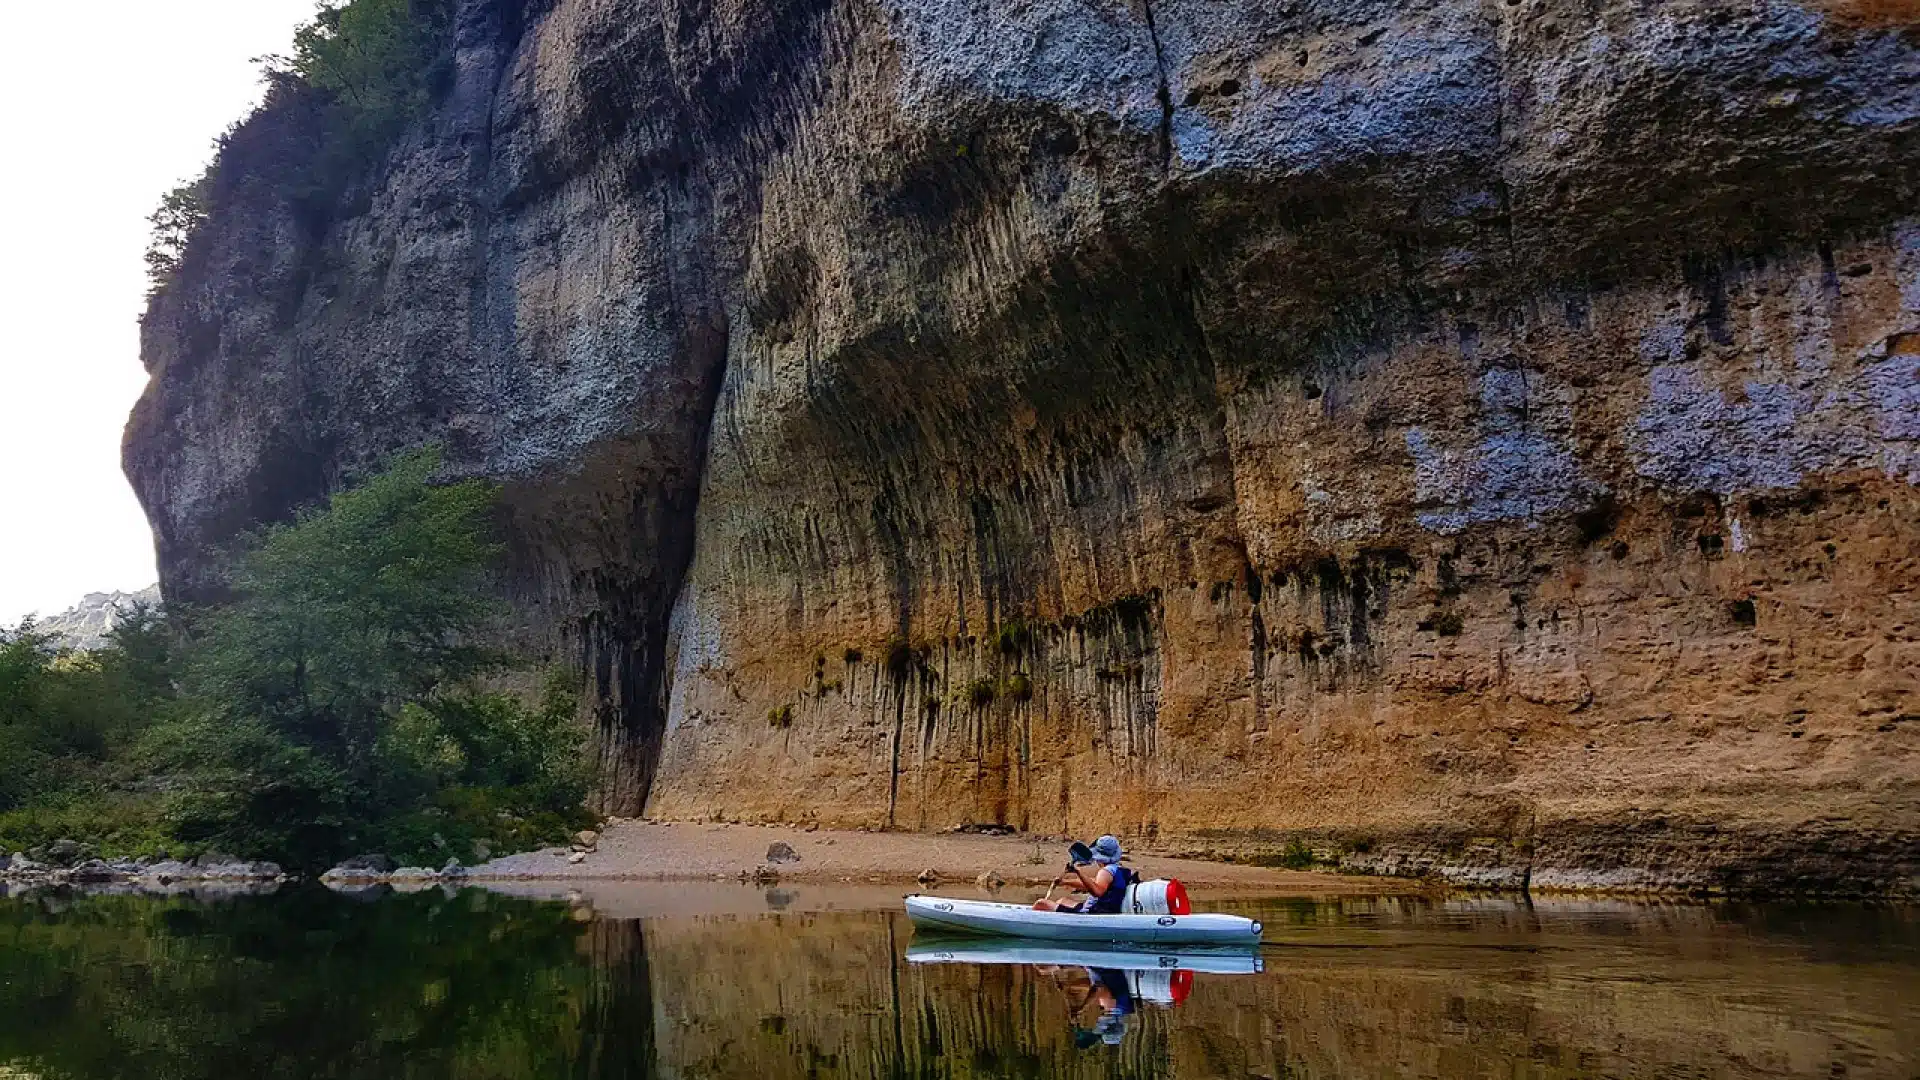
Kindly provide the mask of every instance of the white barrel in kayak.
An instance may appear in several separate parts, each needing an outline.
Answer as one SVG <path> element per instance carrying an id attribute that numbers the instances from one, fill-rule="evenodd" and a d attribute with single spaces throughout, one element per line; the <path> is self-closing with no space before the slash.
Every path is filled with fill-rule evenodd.
<path id="1" fill-rule="evenodd" d="M 1040 911 L 1023 905 L 912 895 L 905 898 L 907 913 L 915 926 L 945 932 L 1035 938 L 1054 941 L 1216 944 L 1258 944 L 1262 924 L 1244 917 L 1216 914 L 1085 914 Z"/>
<path id="2" fill-rule="evenodd" d="M 1137 881 L 1128 887 L 1123 910 L 1132 914 L 1173 915 L 1191 915 L 1190 900 L 1184 886 L 1176 879 L 1154 879 L 1143 881 Z"/>

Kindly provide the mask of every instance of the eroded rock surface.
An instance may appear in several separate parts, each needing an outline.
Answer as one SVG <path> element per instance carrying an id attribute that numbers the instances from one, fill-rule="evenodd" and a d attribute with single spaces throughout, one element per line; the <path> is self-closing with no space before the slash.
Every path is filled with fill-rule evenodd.
<path id="1" fill-rule="evenodd" d="M 1920 875 L 1920 265 L 1920 46 L 1894 4 L 1365 2 L 846 0 L 465 0 L 451 88 L 357 201 L 318 217 L 275 194 L 308 122 L 288 101 L 242 127 L 222 163 L 214 219 L 144 323 L 152 385 L 128 429 L 127 467 L 156 527 L 168 599 L 217 594 L 225 545 L 413 443 L 443 441 L 457 470 L 506 482 L 516 640 L 590 672 L 608 808 L 618 813 L 933 829 L 968 823 L 1152 837 L 1255 858 L 1290 856 L 1494 884 L 1915 892 Z"/>

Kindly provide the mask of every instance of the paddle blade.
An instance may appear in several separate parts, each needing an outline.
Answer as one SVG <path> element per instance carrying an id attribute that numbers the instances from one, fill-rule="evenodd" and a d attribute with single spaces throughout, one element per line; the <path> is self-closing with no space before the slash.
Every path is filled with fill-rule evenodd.
<path id="1" fill-rule="evenodd" d="M 1071 846 L 1069 852 L 1070 865 L 1079 865 L 1094 862 L 1094 856 L 1090 847 L 1083 842 L 1074 842 Z"/>

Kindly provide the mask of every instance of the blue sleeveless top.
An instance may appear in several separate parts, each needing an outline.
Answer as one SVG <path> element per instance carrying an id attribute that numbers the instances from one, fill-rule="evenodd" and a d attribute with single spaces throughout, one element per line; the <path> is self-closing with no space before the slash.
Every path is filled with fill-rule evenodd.
<path id="1" fill-rule="evenodd" d="M 1127 890 L 1133 879 L 1133 871 L 1118 865 L 1111 866 L 1112 879 L 1104 895 L 1092 898 L 1080 908 L 1082 913 L 1093 914 L 1117 914 L 1122 912 Z"/>

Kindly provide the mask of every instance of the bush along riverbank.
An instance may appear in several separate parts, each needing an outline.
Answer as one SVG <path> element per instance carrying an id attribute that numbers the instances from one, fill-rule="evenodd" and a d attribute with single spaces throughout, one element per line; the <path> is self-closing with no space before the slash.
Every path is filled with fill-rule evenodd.
<path id="1" fill-rule="evenodd" d="M 234 559 L 230 603 L 196 610 L 128 609 L 104 649 L 84 654 L 62 649 L 28 623 L 0 633 L 0 829 L 0 850 L 10 863 L 71 875 L 84 863 L 54 854 L 81 851 L 118 875 L 164 863 L 172 867 L 232 866 L 221 851 L 311 875 L 365 851 L 385 851 L 409 863 L 435 866 L 563 842 L 591 823 L 575 686 L 564 676 L 538 673 L 483 645 L 499 613 L 490 580 L 500 550 L 491 533 L 497 490 L 480 482 L 434 484 L 440 456 L 427 449 L 396 459 L 386 470 L 289 522 L 257 532 Z M 507 684 L 538 684 L 538 690 L 509 694 Z"/>

